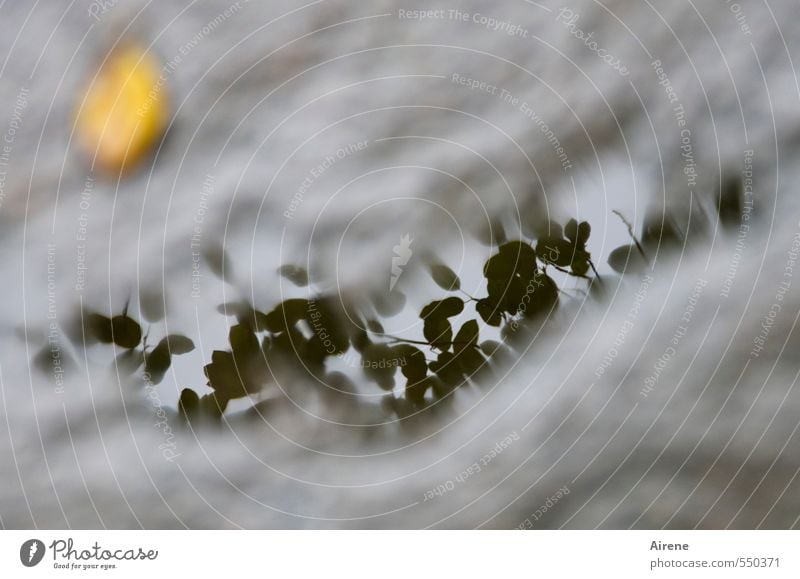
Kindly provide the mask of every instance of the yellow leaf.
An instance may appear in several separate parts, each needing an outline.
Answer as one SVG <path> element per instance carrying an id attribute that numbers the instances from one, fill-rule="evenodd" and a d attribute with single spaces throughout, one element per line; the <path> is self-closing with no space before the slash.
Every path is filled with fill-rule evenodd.
<path id="1" fill-rule="evenodd" d="M 89 87 L 77 113 L 76 128 L 79 141 L 97 168 L 115 174 L 133 167 L 149 152 L 164 130 L 168 114 L 168 102 L 162 69 L 158 60 L 148 52 L 134 45 L 127 45 L 111 54 Z"/>

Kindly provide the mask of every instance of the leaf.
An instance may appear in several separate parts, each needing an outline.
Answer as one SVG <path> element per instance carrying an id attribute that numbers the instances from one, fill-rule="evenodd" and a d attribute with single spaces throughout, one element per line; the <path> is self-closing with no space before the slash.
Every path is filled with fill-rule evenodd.
<path id="1" fill-rule="evenodd" d="M 374 292 L 371 296 L 371 300 L 376 310 L 381 316 L 390 317 L 397 315 L 404 309 L 406 302 L 406 296 L 400 290 L 395 289 L 387 292 L 382 291 Z"/>
<path id="2" fill-rule="evenodd" d="M 501 246 L 497 254 L 491 257 L 484 265 L 484 276 L 490 280 L 508 281 L 516 277 L 528 279 L 532 276 L 536 268 L 536 251 L 527 243 L 520 241 L 512 241 Z"/>
<path id="3" fill-rule="evenodd" d="M 226 399 L 234 399 L 243 397 L 247 395 L 251 389 L 244 384 L 235 364 L 233 354 L 230 352 L 221 351 L 217 350 L 212 353 L 212 362 L 204 367 L 204 372 L 208 380 L 208 385 Z"/>
<path id="4" fill-rule="evenodd" d="M 537 243 L 536 250 L 538 257 L 546 263 L 550 263 L 562 267 L 566 267 L 571 264 L 573 255 L 575 250 L 574 246 L 564 239 L 550 238 L 541 238 Z"/>
<path id="5" fill-rule="evenodd" d="M 195 347 L 192 340 L 185 336 L 174 334 L 173 335 L 169 335 L 162 339 L 158 346 L 164 345 L 172 355 L 179 355 L 191 352 Z"/>
<path id="6" fill-rule="evenodd" d="M 336 298 L 326 296 L 310 300 L 307 308 L 306 319 L 313 332 L 313 336 L 310 341 L 311 344 L 319 343 L 327 355 L 339 354 L 347 350 L 350 344 L 348 325 L 352 324 Z"/>
<path id="7" fill-rule="evenodd" d="M 461 349 L 475 347 L 477 344 L 479 333 L 479 326 L 477 320 L 470 320 L 462 325 L 454 340 L 456 344 L 456 350 Z"/>
<path id="8" fill-rule="evenodd" d="M 462 384 L 464 381 L 463 373 L 460 368 L 454 355 L 449 352 L 441 352 L 436 360 L 430 363 L 430 368 L 441 380 L 445 384 L 452 387 L 456 387 Z"/>
<path id="9" fill-rule="evenodd" d="M 619 247 L 612 251 L 608 259 L 608 265 L 618 273 L 638 273 L 643 271 L 647 268 L 648 264 L 644 257 L 640 254 L 635 244 L 630 244 Z"/>
<path id="10" fill-rule="evenodd" d="M 578 224 L 575 219 L 571 219 L 564 225 L 564 236 L 574 244 L 577 242 L 578 236 Z"/>
<path id="11" fill-rule="evenodd" d="M 738 227 L 742 218 L 744 199 L 744 191 L 741 179 L 732 178 L 728 178 L 720 188 L 718 198 L 718 210 L 721 226 L 728 228 Z"/>
<path id="12" fill-rule="evenodd" d="M 134 320 L 126 315 L 119 315 L 111 318 L 111 326 L 113 339 L 114 343 L 121 347 L 128 349 L 135 348 L 141 341 L 142 334 L 140 325 Z"/>
<path id="13" fill-rule="evenodd" d="M 145 355 L 145 371 L 147 379 L 153 384 L 158 384 L 162 381 L 165 374 L 171 365 L 171 356 L 166 342 L 163 339 L 151 352 Z"/>
<path id="14" fill-rule="evenodd" d="M 502 321 L 502 317 L 501 310 L 487 299 L 480 299 L 476 305 L 476 310 L 485 323 L 491 326 L 498 327 Z"/>
<path id="15" fill-rule="evenodd" d="M 577 258 L 572 261 L 570 266 L 573 273 L 580 276 L 584 276 L 589 272 L 590 266 L 588 260 L 584 259 Z"/>
<path id="16" fill-rule="evenodd" d="M 584 221 L 578 225 L 577 238 L 577 243 L 581 246 L 585 246 L 588 241 L 591 233 L 591 227 L 589 223 Z"/>
<path id="17" fill-rule="evenodd" d="M 200 405 L 200 400 L 196 392 L 188 388 L 184 388 L 181 392 L 178 405 L 179 412 L 182 417 L 189 420 L 198 412 Z"/>
<path id="18" fill-rule="evenodd" d="M 385 333 L 384 328 L 377 320 L 367 320 L 367 327 L 372 333 L 376 334 L 381 335 Z"/>
<path id="19" fill-rule="evenodd" d="M 374 381 L 384 390 L 391 390 L 395 383 L 394 376 L 399 363 L 397 356 L 393 349 L 384 344 L 371 344 L 366 348 L 362 354 L 362 369 L 365 375 L 370 379 Z"/>
<path id="20" fill-rule="evenodd" d="M 423 333 L 427 341 L 433 346 L 441 350 L 445 350 L 449 349 L 452 338 L 452 329 L 451 325 L 446 319 L 433 316 L 426 318 L 423 327 Z"/>
<path id="21" fill-rule="evenodd" d="M 62 373 L 66 370 L 72 370 L 75 364 L 72 358 L 66 350 L 55 345 L 44 344 L 34 356 L 32 360 L 32 365 L 45 376 L 52 378 L 57 384 L 62 381 L 61 377 L 56 378 L 56 374 L 60 372 Z"/>
<path id="22" fill-rule="evenodd" d="M 277 333 L 286 331 L 290 328 L 294 327 L 297 322 L 306 317 L 309 302 L 305 299 L 294 298 L 286 300 L 278 305 L 264 317 L 263 321 L 264 325 L 270 332 Z"/>
<path id="23" fill-rule="evenodd" d="M 471 378 L 483 368 L 487 363 L 480 350 L 473 348 L 469 348 L 462 351 L 457 357 L 457 362 L 460 369 L 467 378 Z"/>
<path id="24" fill-rule="evenodd" d="M 299 287 L 306 287 L 309 283 L 309 278 L 307 270 L 301 267 L 293 265 L 283 265 L 278 270 L 280 275 Z"/>
<path id="25" fill-rule="evenodd" d="M 438 286 L 447 291 L 459 290 L 461 286 L 460 280 L 456 273 L 451 269 L 445 265 L 441 264 L 434 264 L 430 266 L 431 275 L 433 279 Z"/>
<path id="26" fill-rule="evenodd" d="M 424 307 L 420 313 L 420 318 L 425 319 L 431 316 L 448 318 L 459 315 L 464 310 L 464 303 L 462 299 L 452 296 L 443 300 L 439 300 L 432 302 Z"/>
<path id="27" fill-rule="evenodd" d="M 166 309 L 166 298 L 159 292 L 152 290 L 145 290 L 140 293 L 139 297 L 140 311 L 143 318 L 149 322 L 154 323 L 160 321 L 165 317 Z"/>
<path id="28" fill-rule="evenodd" d="M 545 219 L 539 222 L 536 227 L 536 239 L 550 238 L 553 239 L 563 239 L 564 237 L 562 226 L 558 223 L 554 221 Z"/>
<path id="29" fill-rule="evenodd" d="M 168 96 L 162 79 L 162 65 L 146 47 L 129 43 L 113 51 L 88 88 L 84 98 L 80 101 L 75 124 L 77 138 L 89 159 L 102 170 L 115 175 L 138 164 L 160 138 L 166 126 L 169 112 Z"/>
<path id="30" fill-rule="evenodd" d="M 405 390 L 405 396 L 407 400 L 416 406 L 424 406 L 424 398 L 428 389 L 432 389 L 433 383 L 432 378 L 424 377 L 415 381 L 410 380 L 407 382 Z"/>
<path id="31" fill-rule="evenodd" d="M 115 363 L 120 372 L 127 374 L 134 374 L 145 361 L 143 351 L 138 349 L 128 349 L 130 350 L 125 350 L 116 357 Z"/>
<path id="32" fill-rule="evenodd" d="M 494 355 L 499 351 L 501 351 L 504 347 L 501 343 L 493 340 L 487 340 L 482 342 L 479 347 L 486 357 L 490 357 Z"/>
<path id="33" fill-rule="evenodd" d="M 481 225 L 476 236 L 480 242 L 486 245 L 499 245 L 505 242 L 507 238 L 503 224 L 499 219 L 493 219 Z"/>
<path id="34" fill-rule="evenodd" d="M 90 337 L 99 342 L 108 344 L 113 343 L 112 323 L 110 318 L 96 313 L 90 313 L 86 318 L 86 331 Z"/>
<path id="35" fill-rule="evenodd" d="M 199 405 L 197 414 L 206 421 L 210 420 L 213 423 L 218 423 L 227 406 L 229 399 L 220 392 L 215 392 L 199 398 Z"/>
<path id="36" fill-rule="evenodd" d="M 257 338 L 252 330 L 248 325 L 238 324 L 231 327 L 229 333 L 229 340 L 234 356 L 243 360 L 247 357 L 260 352 L 259 343 Z"/>
<path id="37" fill-rule="evenodd" d="M 549 315 L 557 305 L 559 299 L 558 288 L 554 280 L 545 274 L 540 272 L 527 288 L 525 298 L 521 301 L 520 312 L 526 319 L 534 318 L 538 316 Z"/>
<path id="38" fill-rule="evenodd" d="M 470 376 L 479 370 L 485 362 L 485 360 L 477 347 L 477 343 L 479 334 L 479 328 L 477 320 L 470 320 L 463 325 L 456 336 L 454 343 L 455 360 L 461 370 L 465 375 Z"/>
<path id="39" fill-rule="evenodd" d="M 422 351 L 415 347 L 407 344 L 401 344 L 394 347 L 393 350 L 397 357 L 399 366 L 403 375 L 410 381 L 417 381 L 423 379 L 427 374 L 428 368 L 426 359 Z"/>
<path id="40" fill-rule="evenodd" d="M 359 352 L 363 352 L 366 347 L 372 343 L 365 327 L 365 325 L 374 333 L 383 334 L 383 327 L 376 321 L 372 320 L 366 323 L 358 316 L 351 321 L 348 327 L 349 340 L 353 347 Z M 380 332 L 375 332 L 376 329 L 380 329 Z"/>

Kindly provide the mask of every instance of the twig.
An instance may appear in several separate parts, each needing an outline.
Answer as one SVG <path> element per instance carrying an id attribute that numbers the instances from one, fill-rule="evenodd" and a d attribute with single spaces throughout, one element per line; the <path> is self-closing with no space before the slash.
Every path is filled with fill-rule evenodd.
<path id="1" fill-rule="evenodd" d="M 648 259 L 639 241 L 634 233 L 633 227 L 627 219 L 623 215 L 620 211 L 616 210 L 611 211 L 618 216 L 626 226 L 629 234 L 643 258 Z"/>
<path id="2" fill-rule="evenodd" d="M 602 284 L 602 279 L 595 266 L 592 260 L 590 259 L 589 258 L 588 262 L 594 273 L 598 282 Z"/>

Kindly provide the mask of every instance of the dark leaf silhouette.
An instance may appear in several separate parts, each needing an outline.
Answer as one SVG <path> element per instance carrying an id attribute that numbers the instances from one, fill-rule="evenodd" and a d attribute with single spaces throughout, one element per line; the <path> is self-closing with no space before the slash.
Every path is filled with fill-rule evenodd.
<path id="1" fill-rule="evenodd" d="M 297 322 L 305 318 L 308 308 L 308 300 L 302 299 L 290 299 L 283 302 L 265 316 L 263 321 L 266 328 L 271 332 L 277 333 L 287 331 L 287 329 L 294 327 Z"/>
<path id="2" fill-rule="evenodd" d="M 416 381 L 420 380 L 426 376 L 428 368 L 426 359 L 422 351 L 415 347 L 407 344 L 401 344 L 394 347 L 393 350 L 397 356 L 398 364 L 403 375 L 410 381 Z"/>
<path id="3" fill-rule="evenodd" d="M 191 420 L 196 415 L 199 410 L 200 404 L 200 400 L 196 392 L 188 388 L 184 388 L 181 392 L 178 405 L 179 414 L 186 419 Z"/>
<path id="4" fill-rule="evenodd" d="M 162 381 L 165 374 L 171 364 L 171 356 L 166 341 L 162 340 L 153 350 L 145 355 L 145 372 L 151 383 L 158 384 Z"/>
<path id="5" fill-rule="evenodd" d="M 135 348 L 141 342 L 142 334 L 140 325 L 134 320 L 126 315 L 118 315 L 111 318 L 111 326 L 113 339 L 114 343 L 121 347 L 128 349 Z"/>
<path id="6" fill-rule="evenodd" d="M 456 347 L 461 349 L 469 347 L 470 348 L 475 347 L 477 344 L 479 333 L 479 326 L 477 320 L 468 320 L 461 328 L 457 334 L 455 339 Z"/>
<path id="7" fill-rule="evenodd" d="M 94 339 L 93 340 L 108 344 L 113 343 L 112 323 L 110 318 L 96 313 L 91 313 L 86 316 L 86 323 L 85 327 L 87 336 Z"/>
<path id="8" fill-rule="evenodd" d="M 370 320 L 366 323 L 368 328 L 372 333 L 380 335 L 385 333 L 384 328 L 382 324 L 376 320 Z"/>
<path id="9" fill-rule="evenodd" d="M 442 264 L 434 264 L 430 266 L 430 271 L 433 279 L 439 287 L 447 291 L 459 290 L 461 286 L 460 280 L 456 273 L 448 267 Z"/>
<path id="10" fill-rule="evenodd" d="M 365 375 L 370 379 L 376 382 L 383 390 L 390 390 L 395 386 L 395 381 L 394 377 L 399 363 L 397 356 L 392 348 L 384 344 L 372 344 L 366 348 L 362 354 L 362 368 Z"/>
<path id="11" fill-rule="evenodd" d="M 406 302 L 406 296 L 400 290 L 395 289 L 390 291 L 384 291 L 374 292 L 371 296 L 371 300 L 376 310 L 381 316 L 390 317 L 397 315 L 404 309 Z"/>
<path id="12" fill-rule="evenodd" d="M 423 333 L 426 340 L 435 347 L 441 350 L 448 350 L 452 340 L 452 328 L 450 323 L 444 318 L 436 316 L 430 316 L 424 320 Z"/>
<path id="13" fill-rule="evenodd" d="M 728 229 L 739 226 L 742 218 L 744 199 L 744 192 L 742 182 L 740 178 L 728 178 L 720 188 L 718 198 L 718 210 L 721 224 Z"/>
<path id="14" fill-rule="evenodd" d="M 171 354 L 176 355 L 186 354 L 192 351 L 195 347 L 192 340 L 185 336 L 174 334 L 173 335 L 169 335 L 162 339 L 161 343 L 158 345 L 165 344 Z"/>
<path id="15" fill-rule="evenodd" d="M 309 283 L 309 278 L 307 270 L 301 267 L 293 265 L 282 265 L 278 271 L 280 275 L 294 284 L 299 287 L 306 287 Z"/>
<path id="16" fill-rule="evenodd" d="M 542 261 L 556 265 L 560 267 L 568 267 L 571 263 L 575 249 L 573 244 L 566 240 L 555 238 L 541 238 L 537 243 L 536 250 L 539 257 Z"/>
<path id="17" fill-rule="evenodd" d="M 502 321 L 502 310 L 490 301 L 486 299 L 480 299 L 476 305 L 476 310 L 485 323 L 491 326 L 498 327 Z"/>
<path id="18" fill-rule="evenodd" d="M 243 397 L 259 389 L 255 386 L 246 382 L 246 376 L 241 376 L 238 370 L 232 353 L 223 351 L 214 351 L 212 354 L 212 362 L 204 367 L 204 372 L 208 380 L 208 385 L 215 390 L 218 395 L 225 399 L 234 399 Z"/>
<path id="19" fill-rule="evenodd" d="M 165 316 L 166 310 L 165 297 L 160 292 L 153 290 L 145 290 L 140 293 L 139 298 L 140 310 L 143 318 L 149 322 L 154 323 L 162 320 Z"/>
<path id="20" fill-rule="evenodd" d="M 458 315 L 464 310 L 464 301 L 459 298 L 451 296 L 443 300 L 439 300 L 432 302 L 424 307 L 420 313 L 420 318 L 425 319 L 431 316 L 447 318 Z"/>
<path id="21" fill-rule="evenodd" d="M 456 387 L 460 385 L 464 382 L 463 372 L 457 362 L 455 355 L 449 352 L 441 352 L 436 360 L 429 364 L 431 371 L 435 373 L 443 383 L 452 387 Z"/>
<path id="22" fill-rule="evenodd" d="M 584 221 L 579 224 L 578 229 L 577 237 L 577 241 L 580 245 L 585 246 L 590 236 L 591 232 L 591 227 L 588 222 Z"/>
<path id="23" fill-rule="evenodd" d="M 500 220 L 494 219 L 483 224 L 477 233 L 478 240 L 485 245 L 499 245 L 505 242 L 507 239 L 504 226 Z"/>
<path id="24" fill-rule="evenodd" d="M 611 252 L 608 259 L 608 265 L 618 273 L 637 273 L 642 272 L 647 268 L 648 264 L 644 258 L 639 252 L 635 244 L 632 244 L 619 247 Z"/>

